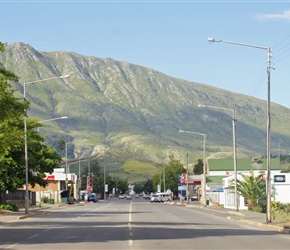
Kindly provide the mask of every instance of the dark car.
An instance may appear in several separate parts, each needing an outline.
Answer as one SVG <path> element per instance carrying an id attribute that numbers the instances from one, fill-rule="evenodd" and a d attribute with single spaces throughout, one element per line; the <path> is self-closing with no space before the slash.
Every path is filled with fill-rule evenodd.
<path id="1" fill-rule="evenodd" d="M 92 194 L 88 196 L 88 201 L 91 202 L 95 202 L 93 203 L 98 202 L 98 199 L 96 195 L 94 194 Z"/>

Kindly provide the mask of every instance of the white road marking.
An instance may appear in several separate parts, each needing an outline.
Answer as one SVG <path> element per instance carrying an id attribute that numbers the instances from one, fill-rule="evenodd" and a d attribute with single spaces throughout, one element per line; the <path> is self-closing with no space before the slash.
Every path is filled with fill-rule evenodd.
<path id="1" fill-rule="evenodd" d="M 31 236 L 28 238 L 27 239 L 29 240 L 38 236 L 40 234 L 36 234 L 32 236 Z"/>
<path id="2" fill-rule="evenodd" d="M 130 232 L 129 233 L 129 237 L 133 235 L 133 232 L 131 232 L 132 228 L 131 229 L 132 214 L 132 202 L 130 202 L 129 213 L 129 220 L 128 227 Z M 129 239 L 129 246 L 132 246 L 133 244 L 133 240 L 131 239 Z"/>

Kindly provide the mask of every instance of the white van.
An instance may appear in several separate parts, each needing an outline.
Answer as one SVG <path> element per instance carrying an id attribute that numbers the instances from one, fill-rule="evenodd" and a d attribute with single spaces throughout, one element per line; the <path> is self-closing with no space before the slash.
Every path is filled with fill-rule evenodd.
<path id="1" fill-rule="evenodd" d="M 172 199 L 171 194 L 166 192 L 157 192 L 156 194 L 160 196 L 162 201 L 163 202 L 167 201 L 171 201 Z"/>

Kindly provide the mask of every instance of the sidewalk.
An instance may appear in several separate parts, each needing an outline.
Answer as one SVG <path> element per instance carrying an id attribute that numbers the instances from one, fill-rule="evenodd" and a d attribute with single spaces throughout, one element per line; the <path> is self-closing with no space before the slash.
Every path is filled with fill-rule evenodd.
<path id="1" fill-rule="evenodd" d="M 29 208 L 29 213 L 27 214 L 25 213 L 25 209 L 19 209 L 19 211 L 15 212 L 5 210 L 0 212 L 0 225 L 2 224 L 9 223 L 17 221 L 21 219 L 24 219 L 28 217 L 32 217 L 42 213 L 48 212 L 49 209 L 53 207 L 61 207 L 67 205 L 65 204 L 56 205 L 50 204 L 52 205 L 47 205 L 39 207 L 37 206 L 33 206 Z"/>
<path id="2" fill-rule="evenodd" d="M 197 202 L 192 202 L 188 204 L 187 203 L 181 204 L 188 208 L 193 208 L 205 213 L 207 213 L 226 218 L 227 219 L 233 220 L 240 223 L 245 223 L 265 228 L 271 230 L 285 233 L 289 234 L 290 232 L 290 224 L 286 222 L 282 221 L 272 221 L 272 223 L 266 223 L 266 214 L 262 213 L 254 212 L 246 210 L 235 211 L 234 209 L 219 208 L 211 206 L 205 206 Z"/>

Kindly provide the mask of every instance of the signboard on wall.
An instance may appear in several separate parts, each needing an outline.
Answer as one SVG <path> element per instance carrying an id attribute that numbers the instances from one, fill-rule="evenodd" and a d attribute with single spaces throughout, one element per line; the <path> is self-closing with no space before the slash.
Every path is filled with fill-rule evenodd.
<path id="1" fill-rule="evenodd" d="M 286 176 L 284 175 L 274 175 L 274 182 L 286 182 Z"/>

